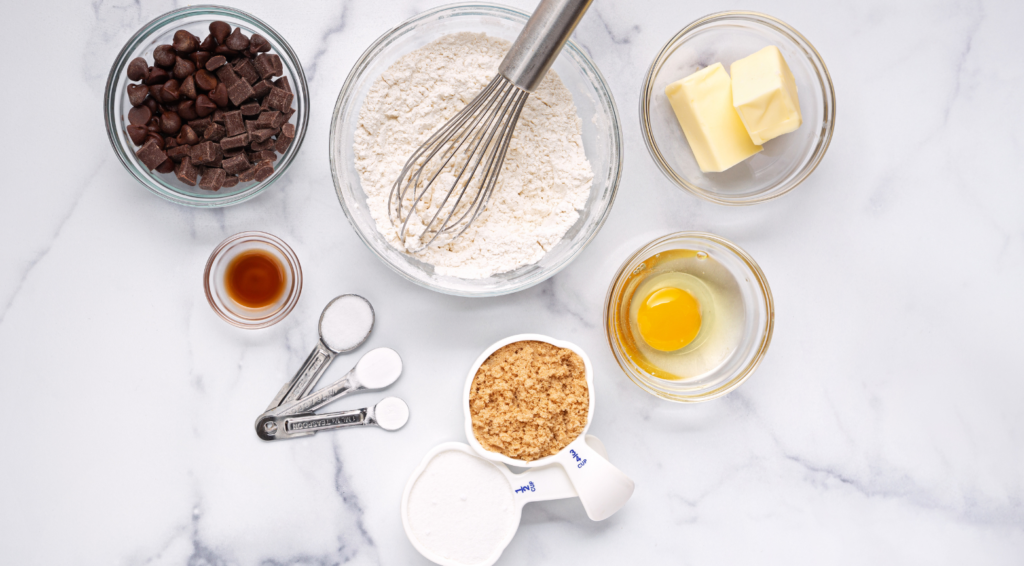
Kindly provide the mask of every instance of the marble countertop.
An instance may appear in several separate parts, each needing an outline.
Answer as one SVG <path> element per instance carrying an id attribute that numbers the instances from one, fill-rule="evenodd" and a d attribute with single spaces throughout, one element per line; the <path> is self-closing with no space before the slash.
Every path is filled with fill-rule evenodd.
<path id="1" fill-rule="evenodd" d="M 45 1 L 7 5 L 0 25 L 7 49 L 0 222 L 0 396 L 7 405 L 0 455 L 0 563 L 26 565 L 242 565 L 425 564 L 403 534 L 398 507 L 405 481 L 424 453 L 440 442 L 463 439 L 460 402 L 464 371 L 481 350 L 499 337 L 533 331 L 570 338 L 591 353 L 603 402 L 590 431 L 603 439 L 614 461 L 637 481 L 636 493 L 626 508 L 606 522 L 590 522 L 577 500 L 531 504 L 500 564 L 596 563 L 705 564 L 1020 564 L 1024 557 L 1024 379 L 1019 353 L 1024 336 L 1024 193 L 1016 165 L 1024 148 L 1024 120 L 1017 111 L 1024 87 L 1018 46 L 1024 2 L 739 0 L 735 3 L 597 0 L 575 34 L 611 83 L 623 121 L 626 153 L 621 191 L 602 233 L 566 270 L 541 285 L 510 296 L 483 300 L 443 297 L 401 279 L 365 248 L 346 221 L 334 194 L 326 150 L 331 110 L 348 70 L 367 45 L 393 25 L 437 3 L 432 1 L 229 2 L 267 21 L 292 42 L 308 74 L 313 112 L 303 149 L 283 180 L 251 202 L 223 210 L 198 210 L 167 203 L 145 190 L 120 165 L 107 142 L 101 109 L 105 81 L 116 52 L 138 27 L 179 3 L 146 0 Z M 731 209 L 704 202 L 672 186 L 651 162 L 640 135 L 636 109 L 643 72 L 661 45 L 690 20 L 726 8 L 761 10 L 793 24 L 820 50 L 836 84 L 838 111 L 834 142 L 820 167 L 804 184 L 780 200 Z M 704 230 L 730 238 L 755 256 L 772 284 L 777 314 L 774 339 L 762 366 L 746 384 L 721 400 L 686 407 L 661 401 L 630 383 L 613 360 L 600 322 L 609 278 L 627 254 L 654 237 L 681 230 Z M 252 421 L 313 346 L 317 315 L 330 298 L 348 291 L 371 299 L 379 324 L 364 349 L 386 345 L 401 351 L 408 369 L 390 392 L 409 401 L 413 419 L 397 434 L 367 428 L 269 444 L 256 439 Z M 295 312 L 269 331 L 241 331 L 222 322 L 206 304 L 200 279 L 208 253 L 227 235 L 265 229 L 290 243 L 302 261 L 306 284 Z M 331 407 L 356 408 L 381 396 L 367 393 Z M 327 374 L 336 377 L 356 360 L 349 356 Z M 510 1 L 529 11 L 534 1 Z"/>

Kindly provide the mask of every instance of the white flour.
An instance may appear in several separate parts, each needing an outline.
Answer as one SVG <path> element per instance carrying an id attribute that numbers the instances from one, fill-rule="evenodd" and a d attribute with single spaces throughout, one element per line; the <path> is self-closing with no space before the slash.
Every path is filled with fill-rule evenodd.
<path id="1" fill-rule="evenodd" d="M 470 279 L 482 278 L 534 263 L 556 244 L 576 221 L 589 196 L 594 174 L 582 146 L 581 125 L 571 94 L 554 71 L 549 71 L 540 86 L 530 95 L 520 117 L 496 187 L 484 212 L 460 238 L 444 245 L 431 247 L 414 256 L 435 266 L 436 273 Z M 446 36 L 400 58 L 372 86 L 361 109 L 354 147 L 356 166 L 376 227 L 396 249 L 405 250 L 388 216 L 388 196 L 407 158 L 439 127 L 468 103 L 493 77 L 510 44 L 502 39 L 466 32 Z M 435 191 L 447 191 L 449 186 L 431 187 Z"/>
<path id="2" fill-rule="evenodd" d="M 487 461 L 460 451 L 451 450 L 439 453 L 430 461 L 411 489 L 408 501 L 408 519 L 413 535 L 419 543 L 435 554 L 465 565 L 480 564 L 491 556 L 517 528 L 511 487 L 501 472 Z"/>

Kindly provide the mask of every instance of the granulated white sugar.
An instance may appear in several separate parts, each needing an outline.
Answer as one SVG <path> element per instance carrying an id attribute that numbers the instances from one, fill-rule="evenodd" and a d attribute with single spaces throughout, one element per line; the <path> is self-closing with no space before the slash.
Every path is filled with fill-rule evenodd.
<path id="1" fill-rule="evenodd" d="M 360 345 L 371 331 L 374 320 L 374 316 L 372 308 L 366 299 L 356 295 L 343 295 L 332 302 L 322 315 L 320 323 L 320 333 L 325 344 L 335 352 L 341 352 L 351 350 Z"/>
<path id="2" fill-rule="evenodd" d="M 451 450 L 437 454 L 428 464 L 411 489 L 408 502 L 408 519 L 413 535 L 420 544 L 434 554 L 468 566 L 482 563 L 502 547 L 516 529 L 516 510 L 510 485 L 502 473 L 487 461 L 460 451 Z"/>

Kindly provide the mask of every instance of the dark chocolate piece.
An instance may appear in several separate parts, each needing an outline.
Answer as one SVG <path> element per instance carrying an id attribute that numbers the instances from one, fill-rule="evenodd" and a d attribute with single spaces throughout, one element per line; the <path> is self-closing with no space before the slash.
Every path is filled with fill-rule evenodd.
<path id="1" fill-rule="evenodd" d="M 224 170 L 231 175 L 236 175 L 246 170 L 250 167 L 250 163 L 244 154 L 240 154 L 224 160 L 222 165 Z"/>
<path id="2" fill-rule="evenodd" d="M 196 67 L 194 62 L 179 56 L 176 60 L 172 73 L 175 78 L 179 80 L 183 80 L 196 72 Z"/>
<path id="3" fill-rule="evenodd" d="M 275 86 L 289 93 L 293 93 L 290 84 L 288 77 L 282 76 L 273 82 L 273 86 Z"/>
<path id="4" fill-rule="evenodd" d="M 270 51 L 271 46 L 268 40 L 258 33 L 254 33 L 250 38 L 249 52 L 254 53 L 264 53 Z"/>
<path id="5" fill-rule="evenodd" d="M 138 126 L 144 126 L 152 117 L 152 113 L 148 106 L 142 105 L 144 106 L 134 107 L 128 112 L 128 119 L 130 124 Z"/>
<path id="6" fill-rule="evenodd" d="M 216 40 L 218 44 L 223 45 L 231 32 L 231 26 L 225 22 L 221 21 L 215 21 L 210 23 L 208 28 L 211 34 Z"/>
<path id="7" fill-rule="evenodd" d="M 207 95 L 199 94 L 195 102 L 195 110 L 198 116 L 205 117 L 211 114 L 217 107 L 217 106 Z"/>
<path id="8" fill-rule="evenodd" d="M 179 145 L 196 145 L 199 141 L 199 136 L 193 128 L 189 125 L 183 125 L 176 140 Z"/>
<path id="9" fill-rule="evenodd" d="M 214 55 L 206 62 L 205 69 L 209 71 L 214 71 L 218 68 L 226 64 L 227 62 L 226 58 L 222 55 Z"/>
<path id="10" fill-rule="evenodd" d="M 225 128 L 221 125 L 213 122 L 205 131 L 203 136 L 204 140 L 207 140 L 216 142 L 221 140 L 225 135 Z"/>
<path id="11" fill-rule="evenodd" d="M 200 42 L 189 32 L 185 30 L 177 30 L 173 37 L 173 48 L 180 54 L 188 54 L 197 50 Z"/>
<path id="12" fill-rule="evenodd" d="M 271 149 L 275 146 L 275 139 L 269 138 L 261 142 L 253 141 L 250 145 L 250 149 L 255 152 L 259 152 L 264 150 Z"/>
<path id="13" fill-rule="evenodd" d="M 224 122 L 227 136 L 235 136 L 246 132 L 243 121 L 242 115 L 240 111 L 224 112 Z"/>
<path id="14" fill-rule="evenodd" d="M 275 76 L 279 76 L 283 74 L 283 67 L 279 56 L 275 54 L 271 54 L 267 53 L 258 55 L 255 60 L 255 68 L 260 74 L 262 78 L 266 79 Z"/>
<path id="15" fill-rule="evenodd" d="M 287 124 L 291 117 L 295 113 L 294 109 L 289 108 L 286 112 L 281 112 L 270 125 L 274 128 L 280 128 Z"/>
<path id="16" fill-rule="evenodd" d="M 260 112 L 260 107 L 258 103 L 253 102 L 245 104 L 240 107 L 241 116 L 246 117 L 257 116 Z M 258 85 L 261 83 L 257 83 L 257 87 Z M 269 87 L 268 90 L 269 93 Z"/>
<path id="17" fill-rule="evenodd" d="M 214 90 L 209 93 L 209 98 L 221 108 L 227 107 L 229 103 L 229 98 L 230 88 L 226 87 L 222 82 Z M 235 86 L 239 84 L 245 84 L 241 81 L 238 81 Z"/>
<path id="18" fill-rule="evenodd" d="M 172 136 L 177 135 L 182 125 L 182 121 L 180 117 L 176 112 L 170 111 L 163 113 L 160 118 L 160 128 L 163 133 Z"/>
<path id="19" fill-rule="evenodd" d="M 228 96 L 234 105 L 238 106 L 253 96 L 254 92 L 251 86 L 243 80 L 239 80 L 234 84 L 229 86 L 227 90 Z"/>
<path id="20" fill-rule="evenodd" d="M 190 186 L 195 186 L 197 181 L 198 173 L 189 156 L 184 156 L 175 169 L 175 174 L 180 181 Z"/>
<path id="21" fill-rule="evenodd" d="M 185 79 L 181 84 L 180 90 L 182 97 L 189 99 L 193 101 L 197 98 L 198 95 L 195 82 L 194 75 L 185 78 Z"/>
<path id="22" fill-rule="evenodd" d="M 235 186 L 239 183 L 239 178 L 235 175 L 228 175 L 225 179 L 224 183 L 222 184 L 222 188 L 231 188 Z"/>
<path id="23" fill-rule="evenodd" d="M 255 98 L 260 99 L 264 98 L 270 91 L 273 85 L 270 81 L 266 80 L 262 80 L 253 85 L 253 89 Z"/>
<path id="24" fill-rule="evenodd" d="M 226 174 L 224 170 L 219 168 L 212 168 L 208 167 L 203 172 L 199 183 L 199 187 L 206 190 L 214 191 L 218 190 L 222 187 L 226 177 Z"/>
<path id="25" fill-rule="evenodd" d="M 242 148 L 249 143 L 248 135 L 244 133 L 230 137 L 225 137 L 220 140 L 221 149 L 226 152 L 233 149 Z"/>
<path id="26" fill-rule="evenodd" d="M 273 150 L 267 149 L 269 150 L 265 150 L 253 153 L 250 157 L 254 162 L 271 161 L 276 161 L 277 155 Z"/>
<path id="27" fill-rule="evenodd" d="M 203 69 L 208 62 L 211 57 L 211 52 L 205 51 L 198 51 L 189 55 L 188 57 L 195 65 L 197 69 Z"/>
<path id="28" fill-rule="evenodd" d="M 273 174 L 274 170 L 273 162 L 269 161 L 263 161 L 254 166 L 256 169 L 254 180 L 258 182 L 262 182 L 269 178 Z"/>
<path id="29" fill-rule="evenodd" d="M 229 87 L 241 80 L 230 65 L 225 65 L 216 69 L 215 73 L 220 81 Z"/>
<path id="30" fill-rule="evenodd" d="M 158 166 L 155 170 L 160 173 L 168 173 L 172 172 L 175 168 L 175 162 L 169 158 L 162 163 Z"/>
<path id="31" fill-rule="evenodd" d="M 204 141 L 192 147 L 191 154 L 194 165 L 205 165 L 214 161 L 218 154 L 218 145 L 211 141 Z"/>
<path id="32" fill-rule="evenodd" d="M 276 133 L 273 129 L 258 129 L 250 133 L 251 139 L 255 142 L 263 142 L 267 140 Z"/>
<path id="33" fill-rule="evenodd" d="M 153 56 L 155 66 L 167 69 L 172 68 L 176 61 L 177 57 L 174 48 L 170 45 L 159 45 L 154 50 Z"/>
<path id="34" fill-rule="evenodd" d="M 209 33 L 200 44 L 199 49 L 205 52 L 211 52 L 214 50 L 218 43 L 216 39 L 212 33 Z"/>
<path id="35" fill-rule="evenodd" d="M 177 112 L 182 119 L 186 121 L 194 120 L 198 118 L 195 108 L 195 103 L 191 100 L 184 100 L 178 104 Z"/>
<path id="36" fill-rule="evenodd" d="M 281 113 L 277 111 L 267 111 L 261 113 L 256 120 L 256 127 L 262 129 L 273 129 L 272 123 Z"/>
<path id="37" fill-rule="evenodd" d="M 292 101 L 295 95 L 274 86 L 266 98 L 268 107 L 273 110 L 284 111 L 291 107 Z"/>
<path id="38" fill-rule="evenodd" d="M 245 171 L 238 174 L 239 182 L 249 182 L 254 180 L 256 175 L 257 170 L 257 166 L 254 165 Z"/>
<path id="39" fill-rule="evenodd" d="M 225 120 L 225 116 L 226 112 L 220 109 L 216 109 L 213 113 L 210 118 L 215 123 L 224 124 Z"/>
<path id="40" fill-rule="evenodd" d="M 141 148 L 137 151 L 136 155 L 148 169 L 152 170 L 158 167 L 168 158 L 166 153 L 160 148 L 157 141 L 150 137 Z"/>
<path id="41" fill-rule="evenodd" d="M 216 88 L 219 83 L 214 74 L 204 69 L 201 69 L 195 73 L 194 78 L 196 87 L 204 91 L 210 91 Z"/>
<path id="42" fill-rule="evenodd" d="M 161 98 L 162 102 L 166 103 L 177 102 L 180 98 L 180 82 L 174 79 L 170 79 L 162 85 L 162 91 Z"/>
<path id="43" fill-rule="evenodd" d="M 229 48 L 237 51 L 241 51 L 247 49 L 250 43 L 249 38 L 242 34 L 241 28 L 235 28 L 233 32 L 227 37 L 223 43 Z"/>
<path id="44" fill-rule="evenodd" d="M 129 137 L 136 146 L 141 146 L 144 142 L 149 132 L 145 126 L 135 125 L 127 125 L 127 132 Z"/>
<path id="45" fill-rule="evenodd" d="M 238 75 L 249 84 L 252 85 L 260 80 L 260 76 L 249 59 L 241 58 L 233 64 L 233 69 Z"/>
<path id="46" fill-rule="evenodd" d="M 145 85 L 128 84 L 127 89 L 127 93 L 130 104 L 134 107 L 138 107 L 142 105 L 149 93 L 149 87 Z"/>
<path id="47" fill-rule="evenodd" d="M 146 140 L 146 144 L 151 140 L 155 142 L 158 147 L 163 150 L 165 146 L 165 142 L 163 136 L 157 133 L 151 132 L 147 134 Z"/>
<path id="48" fill-rule="evenodd" d="M 148 85 L 163 84 L 170 78 L 170 74 L 165 70 L 159 67 L 151 67 L 144 82 Z"/>
<path id="49" fill-rule="evenodd" d="M 168 157 L 176 162 L 180 162 L 184 157 L 190 157 L 192 145 L 179 145 L 166 151 Z"/>

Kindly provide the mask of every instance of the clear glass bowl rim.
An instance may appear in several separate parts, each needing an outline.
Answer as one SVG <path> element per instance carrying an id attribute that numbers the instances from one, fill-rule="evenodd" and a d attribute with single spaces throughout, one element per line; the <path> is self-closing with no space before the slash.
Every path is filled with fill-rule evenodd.
<path id="1" fill-rule="evenodd" d="M 104 103 L 104 118 L 109 141 L 119 160 L 129 173 L 150 191 L 166 200 L 187 206 L 213 208 L 233 205 L 250 200 L 265 190 L 281 177 L 293 161 L 302 145 L 307 128 L 310 105 L 308 84 L 300 61 L 288 42 L 270 26 L 255 16 L 237 9 L 218 5 L 192 5 L 166 12 L 147 23 L 128 40 L 116 57 L 112 66 L 105 86 Z M 297 117 L 296 136 L 292 143 L 292 152 L 275 163 L 275 171 L 271 177 L 237 194 L 216 198 L 201 198 L 168 189 L 152 181 L 148 175 L 142 175 L 132 167 L 134 155 L 129 156 L 118 142 L 119 122 L 117 117 L 120 109 L 114 108 L 116 98 L 115 89 L 120 84 L 131 54 L 146 40 L 182 19 L 197 15 L 226 15 L 244 21 L 249 25 L 272 38 L 284 51 L 281 55 L 292 63 L 301 88 L 294 88 L 296 96 L 301 97 L 303 111 Z"/>
<path id="2" fill-rule="evenodd" d="M 209 304 L 213 311 L 224 320 L 235 327 L 246 329 L 260 329 L 270 327 L 287 317 L 296 305 L 301 295 L 303 281 L 301 266 L 297 256 L 288 244 L 278 237 L 262 231 L 245 231 L 230 236 L 220 243 L 211 253 L 204 269 L 203 282 L 205 294 Z M 242 322 L 220 309 L 214 299 L 211 280 L 213 264 L 229 247 L 244 241 L 257 241 L 268 244 L 278 249 L 285 257 L 288 263 L 286 267 L 291 270 L 293 281 L 292 289 L 290 295 L 280 309 L 269 316 L 247 322 Z"/>
<path id="3" fill-rule="evenodd" d="M 621 264 L 612 280 L 607 293 L 603 314 L 606 336 L 616 361 L 629 379 L 642 389 L 658 397 L 671 401 L 684 403 L 703 402 L 723 396 L 738 387 L 757 369 L 766 353 L 772 339 L 774 327 L 774 303 L 771 291 L 764 273 L 754 259 L 744 250 L 732 242 L 720 236 L 704 232 L 690 231 L 683 231 L 669 234 L 655 239 L 640 247 Z M 761 292 L 766 311 L 766 320 L 762 330 L 762 337 L 756 353 L 749 363 L 725 383 L 709 391 L 693 394 L 685 394 L 660 388 L 659 384 L 672 382 L 653 377 L 640 370 L 626 360 L 618 344 L 613 326 L 613 302 L 616 289 L 622 280 L 627 267 L 636 260 L 645 256 L 658 246 L 682 239 L 696 239 L 709 241 L 720 245 L 732 252 L 750 269 Z"/>
<path id="4" fill-rule="evenodd" d="M 329 156 L 336 194 L 347 220 L 364 244 L 387 266 L 407 280 L 431 290 L 455 296 L 478 297 L 500 296 L 517 292 L 542 282 L 553 276 L 567 266 L 587 247 L 602 228 L 614 204 L 621 180 L 623 163 L 623 144 L 621 122 L 613 94 L 599 69 L 583 49 L 570 38 L 562 48 L 572 51 L 585 64 L 596 79 L 594 86 L 609 103 L 609 127 L 612 137 L 614 175 L 610 182 L 608 203 L 586 238 L 579 243 L 577 248 L 560 262 L 519 281 L 516 285 L 493 291 L 480 292 L 466 291 L 439 286 L 417 279 L 389 261 L 359 229 L 344 196 L 344 187 L 348 187 L 348 181 L 341 173 L 335 157 L 336 132 L 341 111 L 352 96 L 357 81 L 382 48 L 386 47 L 396 35 L 422 21 L 441 14 L 477 10 L 489 15 L 510 15 L 516 18 L 529 19 L 530 13 L 499 4 L 483 2 L 462 2 L 443 5 L 422 12 L 406 20 L 378 37 L 361 55 L 350 71 L 342 87 L 334 108 L 330 133 Z M 353 187 L 360 192 L 361 187 Z"/>
<path id="5" fill-rule="evenodd" d="M 790 25 L 779 19 L 760 12 L 735 10 L 713 13 L 698 19 L 686 26 L 672 37 L 658 52 L 645 75 L 639 101 L 639 109 L 641 129 L 646 147 L 655 163 L 666 177 L 680 187 L 703 199 L 717 204 L 739 206 L 760 203 L 777 198 L 791 191 L 803 182 L 818 166 L 829 148 L 833 136 L 836 113 L 836 97 L 831 76 L 820 54 L 809 40 Z M 675 172 L 665 159 L 653 136 L 650 123 L 650 103 L 655 75 L 665 61 L 678 47 L 677 42 L 683 37 L 708 23 L 731 19 L 739 19 L 757 22 L 796 37 L 808 50 L 816 67 L 820 68 L 819 79 L 824 78 L 822 85 L 825 92 L 828 128 L 819 139 L 813 158 L 785 190 L 777 191 L 775 185 L 755 195 L 736 198 L 706 190 L 690 183 Z"/>

